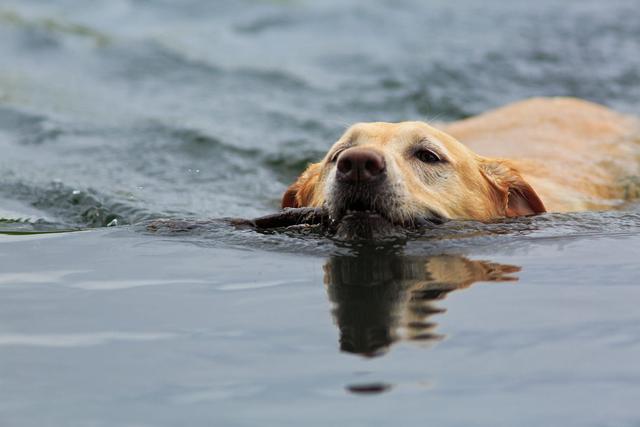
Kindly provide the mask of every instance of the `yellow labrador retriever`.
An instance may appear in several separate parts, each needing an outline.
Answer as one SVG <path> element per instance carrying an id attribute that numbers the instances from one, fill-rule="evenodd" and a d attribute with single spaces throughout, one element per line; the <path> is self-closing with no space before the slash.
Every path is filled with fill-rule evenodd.
<path id="1" fill-rule="evenodd" d="M 473 219 L 482 221 L 502 217 L 525 216 L 549 211 L 560 212 L 615 208 L 640 195 L 638 181 L 640 158 L 639 128 L 636 120 L 592 103 L 570 98 L 536 98 L 513 104 L 475 117 L 444 125 L 438 129 L 422 122 L 382 123 L 360 123 L 353 126 L 334 144 L 321 162 L 311 165 L 285 193 L 282 200 L 282 207 L 325 207 L 332 218 L 339 219 L 351 212 L 371 211 L 393 224 L 415 224 L 417 219 Z"/>

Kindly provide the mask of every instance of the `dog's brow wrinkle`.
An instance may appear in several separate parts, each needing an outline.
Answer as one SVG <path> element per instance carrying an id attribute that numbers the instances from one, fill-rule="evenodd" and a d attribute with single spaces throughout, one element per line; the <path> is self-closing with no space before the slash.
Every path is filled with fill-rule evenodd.
<path id="1" fill-rule="evenodd" d="M 340 143 L 333 148 L 329 153 L 329 159 L 333 159 L 336 155 L 338 153 L 354 146 L 350 141 L 345 141 L 347 142 Z"/>
<path id="2" fill-rule="evenodd" d="M 356 128 L 351 128 L 347 139 L 346 142 L 348 144 L 354 144 L 361 134 L 361 130 Z"/>
<path id="3" fill-rule="evenodd" d="M 438 143 L 440 142 L 435 141 L 431 138 L 427 137 L 420 137 L 417 142 L 418 144 L 422 144 L 436 148 L 440 148 L 442 144 Z"/>

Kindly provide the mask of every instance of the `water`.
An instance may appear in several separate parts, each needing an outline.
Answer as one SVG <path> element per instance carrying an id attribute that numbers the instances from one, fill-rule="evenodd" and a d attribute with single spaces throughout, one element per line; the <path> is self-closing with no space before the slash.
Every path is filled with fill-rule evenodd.
<path id="1" fill-rule="evenodd" d="M 255 233 L 215 222 L 190 230 L 146 230 L 145 221 L 160 218 L 250 217 L 275 211 L 281 193 L 308 162 L 317 159 L 353 121 L 424 119 L 442 121 L 466 117 L 510 101 L 538 95 L 569 95 L 589 99 L 627 113 L 640 115 L 640 21 L 636 1 L 515 2 L 327 1 L 148 2 L 124 0 L 106 2 L 3 0 L 0 10 L 0 424 L 10 426 L 337 425 L 521 425 L 604 426 L 638 425 L 640 319 L 637 311 L 640 244 L 640 208 L 636 205 L 620 212 L 556 215 L 485 224 L 460 222 L 371 244 L 335 241 L 313 231 Z"/>

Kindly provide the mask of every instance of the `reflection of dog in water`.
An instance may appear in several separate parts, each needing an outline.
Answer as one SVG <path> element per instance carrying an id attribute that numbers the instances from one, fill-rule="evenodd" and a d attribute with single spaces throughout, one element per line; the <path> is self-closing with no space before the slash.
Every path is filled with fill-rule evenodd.
<path id="1" fill-rule="evenodd" d="M 387 253 L 373 253 L 356 257 L 348 256 L 335 256 L 330 258 L 324 268 L 328 295 L 334 306 L 333 315 L 340 332 L 340 346 L 342 351 L 370 356 L 378 355 L 399 339 L 415 340 L 430 342 L 441 340 L 444 336 L 435 332 L 437 324 L 431 318 L 434 314 L 443 313 L 445 309 L 437 307 L 434 302 L 445 297 L 451 291 L 467 288 L 477 281 L 517 281 L 511 274 L 520 271 L 520 267 L 473 260 L 461 256 L 443 255 L 430 257 L 394 255 Z"/>

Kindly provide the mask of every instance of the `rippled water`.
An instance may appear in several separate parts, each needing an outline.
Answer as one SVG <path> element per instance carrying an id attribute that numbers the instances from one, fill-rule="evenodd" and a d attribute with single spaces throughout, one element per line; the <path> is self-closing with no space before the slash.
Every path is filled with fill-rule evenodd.
<path id="1" fill-rule="evenodd" d="M 104 2 L 3 0 L 0 10 L 0 424 L 12 426 L 273 425 L 379 425 L 421 423 L 440 425 L 637 425 L 640 421 L 638 408 L 640 321 L 637 313 L 640 242 L 640 208 L 636 205 L 619 212 L 556 215 L 490 223 L 457 222 L 376 242 L 349 242 L 331 239 L 312 229 L 257 233 L 214 221 L 188 230 L 147 230 L 145 222 L 157 218 L 251 217 L 275 211 L 281 193 L 308 162 L 319 158 L 348 125 L 356 121 L 423 119 L 443 121 L 469 116 L 513 100 L 542 95 L 569 95 L 589 99 L 627 113 L 640 115 L 640 18 L 636 1 L 417 1 L 155 1 L 117 0 Z"/>

